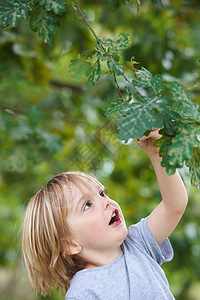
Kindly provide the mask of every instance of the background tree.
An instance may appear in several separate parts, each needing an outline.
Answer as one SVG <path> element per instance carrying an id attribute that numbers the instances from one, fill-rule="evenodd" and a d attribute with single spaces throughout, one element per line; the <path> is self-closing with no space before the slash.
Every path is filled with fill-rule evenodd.
<path id="1" fill-rule="evenodd" d="M 50 17 L 38 8 L 22 14 L 24 21 L 29 20 L 32 29 L 44 28 L 37 21 L 38 13 L 42 14 L 48 25 L 51 19 L 54 25 L 52 33 L 57 29 L 57 35 L 47 33 L 47 41 L 52 41 L 51 47 L 42 40 L 46 36 L 41 32 L 41 38 L 23 21 L 19 21 L 19 25 L 13 28 L 7 27 L 0 31 L 0 92 L 1 98 L 0 109 L 0 138 L 1 142 L 0 183 L 0 215 L 1 231 L 0 235 L 1 283 L 1 294 L 4 300 L 17 299 L 37 299 L 27 285 L 25 273 L 21 266 L 19 235 L 22 215 L 26 204 L 31 195 L 53 175 L 70 169 L 83 170 L 94 174 L 107 186 L 109 195 L 119 201 L 129 225 L 149 213 L 161 199 L 159 194 L 154 173 L 146 155 L 130 141 L 125 145 L 117 139 L 119 133 L 113 115 L 107 120 L 104 109 L 112 100 L 119 99 L 119 89 L 123 99 L 128 99 L 126 79 L 116 77 L 118 88 L 113 74 L 108 75 L 106 68 L 102 68 L 101 79 L 93 86 L 85 75 L 85 66 L 78 82 L 72 78 L 71 60 L 77 59 L 78 55 L 93 49 L 96 41 L 75 7 L 73 1 L 67 1 L 64 6 L 59 6 L 61 10 L 58 16 L 53 10 Z M 130 67 L 140 69 L 144 67 L 154 74 L 161 74 L 165 83 L 174 80 L 180 82 L 195 103 L 200 103 L 199 88 L 199 58 L 200 6 L 199 1 L 147 1 L 140 5 L 135 1 L 93 1 L 78 1 L 98 37 L 116 40 L 121 32 L 128 33 L 131 41 L 121 55 L 121 60 L 131 78 L 132 70 L 128 71 Z M 198 299 L 200 273 L 198 265 L 200 253 L 199 219 L 200 207 L 197 190 L 189 185 L 188 167 L 179 170 L 186 183 L 190 198 L 190 204 L 184 217 L 171 239 L 175 252 L 175 259 L 164 267 L 176 299 Z M 139 65 L 126 63 L 134 56 Z M 53 295 L 48 299 L 63 299 L 62 295 Z M 48 1 L 59 3 L 63 1 Z M 57 26 L 59 20 L 61 27 Z"/>

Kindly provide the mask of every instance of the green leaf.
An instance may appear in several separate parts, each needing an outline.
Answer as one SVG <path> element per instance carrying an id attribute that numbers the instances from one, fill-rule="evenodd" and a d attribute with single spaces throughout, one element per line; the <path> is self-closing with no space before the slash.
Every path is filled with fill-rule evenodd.
<path id="1" fill-rule="evenodd" d="M 174 127 L 175 121 L 179 120 L 179 115 L 175 112 L 171 112 L 169 105 L 170 101 L 169 98 L 161 96 L 155 96 L 155 94 L 151 94 L 149 98 L 144 96 L 140 96 L 139 99 L 142 103 L 135 103 L 137 102 L 123 104 L 120 108 L 115 111 L 118 114 L 124 115 L 122 119 L 117 120 L 119 127 L 120 131 L 119 138 L 126 141 L 130 138 L 139 138 L 143 136 L 146 130 L 151 130 L 152 127 L 161 128 L 165 124 L 167 132 L 171 134 L 174 132 Z"/>
<path id="2" fill-rule="evenodd" d="M 13 27 L 17 27 L 20 19 L 22 18 L 24 22 L 28 22 L 28 12 L 33 10 L 33 8 L 36 2 L 36 0 L 24 0 L 20 1 L 10 0 L 4 0 L 2 4 L 0 4 L 0 22 L 4 25 L 10 25 Z"/>
<path id="3" fill-rule="evenodd" d="M 158 74 L 153 77 L 153 75 L 147 70 L 143 67 L 138 71 L 136 73 L 136 78 L 138 79 L 133 79 L 132 83 L 135 86 L 147 88 L 149 87 L 153 94 L 158 95 L 162 95 L 163 93 L 163 87 L 161 87 L 162 81 L 162 79 L 160 75 Z"/>
<path id="4" fill-rule="evenodd" d="M 98 59 L 94 65 L 90 68 L 90 75 L 88 79 L 88 82 L 91 82 L 93 86 L 94 84 L 95 86 L 95 82 L 97 82 L 99 80 L 100 76 L 101 68 L 100 64 L 100 60 Z"/>
<path id="5" fill-rule="evenodd" d="M 49 44 L 50 46 L 52 43 L 52 34 L 56 34 L 57 32 L 56 26 L 54 26 L 58 24 L 58 19 L 56 15 L 51 11 L 49 12 L 44 9 L 42 8 L 44 7 L 38 7 L 34 13 L 30 20 L 30 26 L 33 31 L 37 30 L 38 32 L 38 36 L 42 38 L 44 42 Z"/>
<path id="6" fill-rule="evenodd" d="M 29 140 L 29 138 L 32 133 L 32 129 L 22 120 L 20 120 L 15 126 L 12 131 L 11 136 L 11 138 L 15 141 L 25 141 Z"/>
<path id="7" fill-rule="evenodd" d="M 171 139 L 169 147 L 167 149 L 165 143 L 162 145 L 160 151 L 164 153 L 165 152 L 162 162 L 162 166 L 167 168 L 171 174 L 172 171 L 171 168 L 174 170 L 174 168 L 179 168 L 183 167 L 183 165 L 184 161 L 192 158 L 193 152 L 193 147 L 199 147 L 199 141 L 197 137 L 200 131 L 199 132 L 200 128 L 194 124 L 184 124 L 178 127 L 180 131 L 176 136 Z"/>
<path id="8" fill-rule="evenodd" d="M 108 53 L 107 53 L 105 48 L 103 47 L 102 46 L 99 41 L 98 41 L 96 45 L 95 46 L 97 50 L 96 51 L 96 58 L 101 60 L 103 61 L 107 60 L 110 56 L 108 56 Z"/>
<path id="9" fill-rule="evenodd" d="M 97 50 L 89 50 L 84 52 L 80 55 L 81 57 L 81 58 L 86 60 L 91 59 L 97 54 Z"/>
<path id="10" fill-rule="evenodd" d="M 109 102 L 109 105 L 104 108 L 106 112 L 105 111 L 105 115 L 107 118 L 113 113 L 120 112 L 122 106 L 122 102 L 119 98 L 118 100 Z"/>
<path id="11" fill-rule="evenodd" d="M 134 65 L 137 64 L 139 64 L 139 62 L 135 61 L 135 57 L 134 56 L 130 58 L 132 59 L 130 61 L 126 61 L 125 64 L 128 68 L 135 72 L 136 71 L 138 71 L 135 67 Z"/>
<path id="12" fill-rule="evenodd" d="M 118 64 L 119 60 L 117 57 L 110 57 L 110 59 L 109 57 L 107 61 L 107 65 L 109 69 L 109 70 L 113 71 L 117 74 L 116 75 L 120 76 L 118 75 L 123 75 L 124 73 L 123 69 L 123 65 Z"/>
<path id="13" fill-rule="evenodd" d="M 200 148 L 193 148 L 193 157 L 189 160 L 186 163 L 186 164 L 189 168 L 191 175 L 191 184 L 199 189 L 200 185 Z"/>
<path id="14" fill-rule="evenodd" d="M 66 11 L 65 2 L 64 0 L 40 0 L 40 4 L 45 6 L 45 8 L 47 11 L 51 11 L 51 10 L 56 14 L 61 14 Z"/>
<path id="15" fill-rule="evenodd" d="M 199 122 L 200 122 L 199 104 L 198 103 L 194 103 L 190 98 L 185 92 L 183 88 L 179 83 L 175 82 L 172 83 L 168 85 L 168 86 L 174 98 L 175 105 L 177 105 L 172 109 L 177 112 L 181 115 L 181 117 L 182 119 L 195 120 Z"/>
<path id="16" fill-rule="evenodd" d="M 152 101 L 147 101 L 143 103 L 126 103 L 122 105 L 119 113 L 127 116 L 122 118 L 123 119 L 118 119 L 117 122 L 119 126 L 120 131 L 119 135 L 119 139 L 124 140 L 127 142 L 129 138 L 138 138 L 142 137 L 145 131 L 149 130 L 153 127 L 159 128 L 163 126 L 163 120 L 160 114 L 155 110 L 154 109 L 157 105 L 156 101 L 157 99 L 155 98 L 150 100 Z"/>
<path id="17" fill-rule="evenodd" d="M 84 75 L 87 76 L 91 75 L 90 74 L 91 68 L 91 63 L 90 63 L 86 61 L 82 58 L 80 56 L 75 59 L 71 60 L 71 64 L 69 66 L 69 72 L 70 72 L 72 77 L 77 80 L 81 80 Z"/>
<path id="18" fill-rule="evenodd" d="M 113 47 L 119 51 L 121 50 L 125 50 L 127 47 L 130 41 L 129 36 L 129 34 L 123 32 L 119 34 L 119 38 L 115 43 L 114 41 Z"/>
<path id="19" fill-rule="evenodd" d="M 41 129 L 37 129 L 35 132 L 38 134 L 42 141 L 43 145 L 44 148 L 48 150 L 48 151 L 52 153 L 56 153 L 61 151 L 63 147 L 63 145 L 61 141 L 59 136 L 51 134 Z"/>
<path id="20" fill-rule="evenodd" d="M 182 119 L 191 120 L 197 120 L 195 121 L 200 122 L 200 113 L 198 111 L 199 107 L 198 103 L 193 103 L 190 106 L 186 107 L 186 106 L 184 107 L 183 105 L 178 107 L 174 107 L 173 110 L 176 112 L 178 112 Z"/>
<path id="21" fill-rule="evenodd" d="M 170 110 L 170 108 L 167 109 L 162 111 L 161 114 L 163 119 L 163 123 L 165 131 L 168 135 L 174 135 L 175 131 L 176 131 L 176 127 L 174 126 L 177 124 L 175 123 L 180 121 L 181 117 L 177 112 Z"/>
<path id="22" fill-rule="evenodd" d="M 175 82 L 173 82 L 169 84 L 168 85 L 169 88 L 176 102 L 179 102 L 181 104 L 187 104 L 185 103 L 191 104 L 191 101 L 187 94 L 185 92 L 183 88 L 179 83 L 174 81 Z"/>
<path id="23" fill-rule="evenodd" d="M 158 132 L 163 135 L 162 136 L 158 141 L 157 139 L 154 143 L 154 144 L 156 147 L 160 147 L 159 154 L 162 158 L 163 157 L 161 164 L 162 166 L 166 168 L 166 171 L 168 175 L 172 175 L 174 174 L 176 170 L 176 166 L 171 165 L 170 163 L 168 164 L 165 162 L 169 162 L 169 157 L 167 153 L 167 152 L 169 148 L 172 144 L 172 137 L 166 135 L 164 129 L 163 129 Z"/>
<path id="24" fill-rule="evenodd" d="M 129 34 L 123 32 L 121 33 L 120 33 L 118 37 L 120 37 L 115 41 L 113 41 L 113 40 L 109 38 L 107 39 L 101 38 L 99 39 L 99 43 L 105 48 L 107 52 L 111 52 L 113 54 L 118 54 L 118 51 L 121 51 L 126 49 L 128 45 L 129 41 L 130 42 L 129 38 Z"/>
<path id="25" fill-rule="evenodd" d="M 130 90 L 126 85 L 125 88 L 125 89 L 127 93 L 127 97 L 128 96 L 126 101 L 128 102 L 132 100 L 133 98 L 132 92 Z"/>

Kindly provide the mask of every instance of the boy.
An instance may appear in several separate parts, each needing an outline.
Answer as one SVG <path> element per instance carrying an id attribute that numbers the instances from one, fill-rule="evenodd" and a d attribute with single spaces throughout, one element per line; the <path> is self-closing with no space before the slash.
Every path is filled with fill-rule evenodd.
<path id="1" fill-rule="evenodd" d="M 130 226 L 128 231 L 119 205 L 105 194 L 103 185 L 90 176 L 79 172 L 67 172 L 56 176 L 32 198 L 27 208 L 24 218 L 22 244 L 24 257 L 31 285 L 38 292 L 41 286 L 41 293 L 45 295 L 50 292 L 51 288 L 55 283 L 60 288 L 68 288 L 70 280 L 70 287 L 66 293 L 65 300 L 75 299 L 80 300 L 106 299 L 111 300 L 121 299 L 126 300 L 155 300 L 174 299 L 163 271 L 159 265 L 164 262 L 172 260 L 173 250 L 167 238 L 177 225 L 187 205 L 187 192 L 177 172 L 172 176 L 168 176 L 160 164 L 159 149 L 154 147 L 153 142 L 160 137 L 157 129 L 152 129 L 150 135 L 143 137 L 136 143 L 146 151 L 154 167 L 162 197 L 162 201 L 147 218 L 143 219 L 135 225 Z"/>

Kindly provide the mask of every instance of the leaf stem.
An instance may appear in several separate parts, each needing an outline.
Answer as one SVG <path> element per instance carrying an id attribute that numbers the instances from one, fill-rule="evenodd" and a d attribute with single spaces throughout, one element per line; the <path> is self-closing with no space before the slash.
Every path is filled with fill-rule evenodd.
<path id="1" fill-rule="evenodd" d="M 88 20 L 87 19 L 87 18 L 84 14 L 80 8 L 79 4 L 78 4 L 77 0 L 74 0 L 75 6 L 80 14 L 83 18 L 89 28 L 97 41 L 98 41 L 98 38 L 96 34 L 90 24 Z"/>
<path id="2" fill-rule="evenodd" d="M 115 71 L 113 75 L 114 75 L 114 80 L 117 86 L 118 90 L 119 96 L 122 102 L 125 102 L 123 98 L 122 97 L 120 89 L 117 81 Z"/>
<path id="3" fill-rule="evenodd" d="M 134 90 L 139 96 L 142 96 L 137 90 L 126 76 L 124 73 L 124 78 Z"/>

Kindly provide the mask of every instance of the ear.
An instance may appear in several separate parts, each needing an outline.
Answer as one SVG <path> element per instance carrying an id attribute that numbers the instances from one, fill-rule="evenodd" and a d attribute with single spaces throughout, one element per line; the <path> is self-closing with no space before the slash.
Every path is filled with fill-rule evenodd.
<path id="1" fill-rule="evenodd" d="M 80 253 L 82 250 L 82 246 L 77 243 L 71 243 L 67 244 L 65 249 L 66 249 L 67 254 L 75 255 L 76 254 L 80 254 Z"/>
<path id="2" fill-rule="evenodd" d="M 77 243 L 78 242 L 72 241 L 70 242 L 63 239 L 62 242 L 62 246 L 63 252 L 65 252 L 70 255 L 72 255 L 79 254 L 82 250 L 82 246 Z"/>

